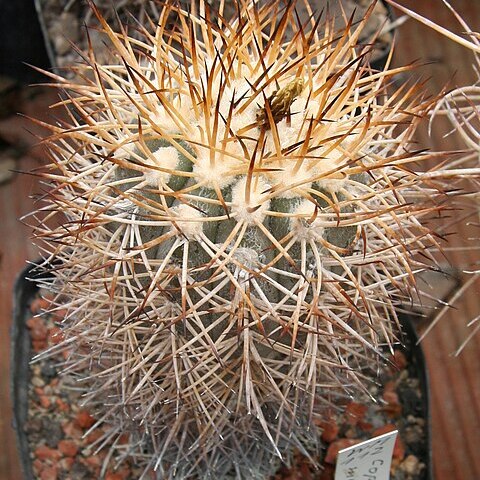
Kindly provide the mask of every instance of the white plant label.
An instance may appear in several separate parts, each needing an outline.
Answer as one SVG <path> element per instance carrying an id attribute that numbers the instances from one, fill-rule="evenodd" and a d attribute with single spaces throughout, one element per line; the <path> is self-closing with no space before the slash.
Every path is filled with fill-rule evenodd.
<path id="1" fill-rule="evenodd" d="M 398 431 L 396 430 L 339 451 L 337 459 L 335 475 L 335 480 L 389 480 L 390 476 L 390 468 L 393 451 Z"/>

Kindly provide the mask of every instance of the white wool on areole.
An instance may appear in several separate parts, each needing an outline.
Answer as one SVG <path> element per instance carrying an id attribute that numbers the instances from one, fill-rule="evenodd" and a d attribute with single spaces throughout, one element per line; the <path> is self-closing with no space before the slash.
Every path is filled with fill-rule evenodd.
<path id="1" fill-rule="evenodd" d="M 231 207 L 232 215 L 236 220 L 245 222 L 249 225 L 255 225 L 263 222 L 267 213 L 268 209 L 270 205 L 270 201 L 267 197 L 267 193 L 270 188 L 270 184 L 260 176 L 255 176 L 251 178 L 244 176 L 232 187 L 232 198 Z"/>
<path id="2" fill-rule="evenodd" d="M 197 154 L 193 168 L 193 172 L 197 180 L 202 184 L 210 188 L 218 187 L 222 189 L 228 186 L 234 182 L 237 175 L 246 172 L 245 163 L 242 150 L 238 142 L 227 142 L 227 147 L 225 153 L 221 149 L 221 144 L 219 141 L 219 149 L 220 151 L 203 146 L 196 145 L 195 148 Z"/>
<path id="3" fill-rule="evenodd" d="M 294 215 L 290 219 L 291 227 L 295 235 L 295 238 L 299 241 L 305 240 L 310 241 L 315 241 L 322 237 L 324 229 L 320 224 L 320 222 L 315 216 L 315 204 L 308 200 L 302 200 L 300 204 L 293 211 Z"/>
<path id="4" fill-rule="evenodd" d="M 143 162 L 148 166 L 155 167 L 157 168 L 150 168 L 146 171 L 143 174 L 145 180 L 148 185 L 158 188 L 162 183 L 166 183 L 170 180 L 171 175 L 178 163 L 179 159 L 179 152 L 175 147 L 171 146 L 169 147 L 161 147 L 150 154 Z"/>
<path id="5" fill-rule="evenodd" d="M 176 235 L 192 240 L 199 237 L 202 233 L 203 227 L 203 223 L 201 220 L 204 215 L 195 208 L 186 204 L 181 204 L 170 209 L 168 213 L 172 214 L 171 223 L 172 221 L 171 229 Z"/>

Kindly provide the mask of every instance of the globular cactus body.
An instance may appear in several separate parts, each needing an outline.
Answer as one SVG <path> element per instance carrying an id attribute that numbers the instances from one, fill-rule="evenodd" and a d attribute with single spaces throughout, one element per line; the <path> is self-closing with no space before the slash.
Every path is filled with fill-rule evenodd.
<path id="1" fill-rule="evenodd" d="M 80 71 L 85 81 L 77 83 L 55 77 L 70 94 L 66 104 L 84 119 L 65 126 L 52 126 L 52 168 L 44 174 L 55 185 L 36 235 L 49 239 L 56 260 L 54 288 L 68 309 L 65 327 L 67 345 L 75 344 L 69 363 L 70 371 L 80 374 L 86 398 L 115 435 L 128 430 L 133 438 L 129 452 L 160 472 L 160 478 L 264 478 L 276 470 L 280 458 L 288 462 L 294 447 L 307 453 L 315 448 L 317 434 L 313 420 L 339 391 L 350 393 L 362 387 L 362 367 L 379 359 L 379 345 L 395 341 L 397 301 L 407 298 L 413 285 L 413 253 L 437 244 L 421 220 L 439 209 L 430 203 L 438 190 L 431 179 L 427 187 L 405 164 L 424 161 L 428 155 L 408 151 L 410 140 L 429 103 L 420 101 L 415 86 L 404 86 L 388 97 L 385 85 L 395 72 L 373 70 L 367 62 L 369 47 L 356 44 L 364 22 L 337 31 L 327 19 L 318 32 L 315 17 L 300 24 L 292 1 L 284 6 L 274 1 L 260 7 L 253 2 L 239 1 L 237 19 L 229 23 L 220 14 L 215 21 L 202 1 L 198 17 L 171 5 L 164 7 L 154 35 L 145 30 L 142 42 L 114 32 L 104 21 L 102 25 L 115 56 L 110 65 L 97 65 L 92 51 Z M 171 13 L 176 15 L 180 31 L 165 32 L 165 25 Z M 57 213 L 61 226 L 51 227 Z"/>

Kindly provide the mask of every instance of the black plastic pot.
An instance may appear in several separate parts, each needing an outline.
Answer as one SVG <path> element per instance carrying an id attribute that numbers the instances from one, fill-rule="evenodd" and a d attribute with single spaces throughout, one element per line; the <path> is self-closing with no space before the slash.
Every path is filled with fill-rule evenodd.
<path id="1" fill-rule="evenodd" d="M 415 329 L 413 317 L 405 314 L 400 314 L 399 317 L 403 333 L 402 343 L 404 348 L 403 351 L 406 355 L 410 368 L 415 369 L 420 385 L 420 389 L 422 393 L 422 416 L 425 420 L 426 442 L 425 462 L 426 462 L 425 480 L 434 480 L 431 438 L 431 426 L 430 397 L 429 378 L 426 360 L 421 346 L 418 342 L 418 336 Z"/>
<path id="2" fill-rule="evenodd" d="M 35 279 L 39 277 L 39 273 L 35 264 L 31 264 L 23 270 L 17 278 L 14 287 L 13 320 L 11 328 L 11 393 L 13 408 L 13 426 L 16 432 L 17 441 L 24 480 L 34 480 L 27 435 L 24 428 L 28 420 L 28 392 L 30 377 L 31 341 L 26 322 L 31 316 L 30 305 L 40 289 Z"/>
<path id="3" fill-rule="evenodd" d="M 29 364 L 31 357 L 30 337 L 26 322 L 31 317 L 30 304 L 40 290 L 35 279 L 46 279 L 36 265 L 30 265 L 18 276 L 14 289 L 14 300 L 13 323 L 11 330 L 11 392 L 14 409 L 14 426 L 16 433 L 21 462 L 25 480 L 34 480 L 27 435 L 25 430 L 25 426 L 28 420 L 28 392 L 30 376 Z M 425 447 L 426 451 L 422 461 L 426 462 L 426 470 L 423 480 L 433 480 L 433 466 L 431 454 L 431 421 L 429 407 L 429 394 L 428 377 L 425 359 L 422 349 L 417 343 L 417 337 L 410 315 L 400 315 L 400 320 L 402 325 L 404 350 L 409 366 L 416 370 L 416 376 L 419 380 L 422 394 L 422 416 L 426 423 L 425 430 L 427 439 Z"/>

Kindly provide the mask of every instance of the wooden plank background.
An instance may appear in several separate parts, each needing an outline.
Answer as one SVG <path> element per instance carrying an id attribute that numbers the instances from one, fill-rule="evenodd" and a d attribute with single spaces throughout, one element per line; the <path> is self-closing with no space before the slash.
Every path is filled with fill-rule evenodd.
<path id="1" fill-rule="evenodd" d="M 461 300 L 431 332 L 422 343 L 429 368 L 431 392 L 432 439 L 435 480 L 480 480 L 480 457 L 478 450 L 480 439 L 480 333 L 473 338 L 458 357 L 451 355 L 469 334 L 466 322 L 480 313 L 480 282 L 478 281 Z M 431 77 L 428 85 L 431 92 L 437 92 L 445 85 L 463 85 L 477 79 L 472 69 L 473 55 L 413 20 L 409 20 L 399 31 L 395 61 L 400 64 L 417 58 L 435 62 L 423 68 L 425 75 Z M 452 15 L 440 0 L 401 0 L 402 4 L 446 27 L 454 29 L 458 33 L 462 32 Z M 480 31 L 480 1 L 452 0 L 451 4 L 466 20 L 473 31 Z M 455 134 L 444 139 L 439 133 L 430 141 L 424 133 L 419 144 L 426 144 L 436 148 L 452 149 L 464 147 Z M 465 253 L 452 252 L 449 256 L 453 265 L 461 266 L 480 262 L 479 251 L 473 250 Z M 459 241 L 479 235 L 478 228 L 475 232 L 464 226 L 458 233 L 457 239 L 452 237 L 450 247 L 454 248 Z"/>
<path id="2" fill-rule="evenodd" d="M 430 371 L 432 399 L 433 453 L 436 480 L 480 480 L 480 457 L 478 450 L 480 439 L 480 334 L 474 338 L 458 358 L 451 355 L 468 333 L 465 320 L 479 313 L 480 283 L 476 284 L 462 300 L 431 333 L 423 343 Z M 33 208 L 29 195 L 40 190 L 34 176 L 17 175 L 13 181 L 0 186 L 0 408 L 0 480 L 21 480 L 14 436 L 11 427 L 11 405 L 9 395 L 9 330 L 12 307 L 12 287 L 16 276 L 24 266 L 26 259 L 37 257 L 29 239 L 30 231 L 16 219 Z M 418 70 L 425 76 L 430 76 L 429 87 L 433 93 L 448 83 L 461 85 L 476 78 L 472 70 L 472 55 L 411 19 L 398 31 L 395 61 L 398 65 L 418 58 L 435 62 Z M 401 0 L 403 4 L 413 8 L 445 26 L 461 32 L 452 16 L 439 0 Z M 472 29 L 480 31 L 480 2 L 473 0 L 452 0 L 452 5 L 467 19 Z M 18 142 L 26 137 L 21 133 L 26 123 L 18 117 L 0 121 L 0 135 Z M 420 134 L 419 143 L 433 145 L 437 148 L 458 148 L 462 145 L 454 135 L 444 139 L 438 135 L 430 141 L 425 134 Z M 45 107 L 53 97 L 48 96 L 25 101 L 18 108 L 41 116 L 45 115 Z M 41 163 L 38 151 L 23 156 L 19 161 L 19 170 L 30 171 Z M 477 251 L 459 254 L 452 252 L 451 260 L 454 265 L 463 265 L 479 260 Z M 466 229 L 459 232 L 460 237 L 470 237 L 472 232 Z"/>

